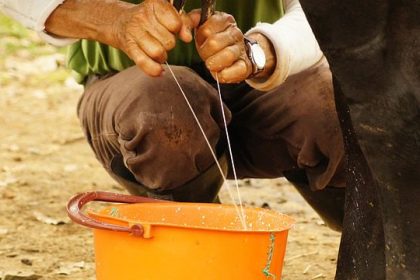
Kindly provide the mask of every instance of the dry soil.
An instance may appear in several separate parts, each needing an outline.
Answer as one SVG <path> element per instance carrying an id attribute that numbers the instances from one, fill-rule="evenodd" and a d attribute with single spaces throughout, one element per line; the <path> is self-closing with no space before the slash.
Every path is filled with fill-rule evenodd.
<path id="1" fill-rule="evenodd" d="M 75 83 L 70 74 L 65 68 L 63 51 L 43 44 L 33 33 L 24 31 L 0 16 L 1 36 L 0 51 L 0 142 L 0 279 L 95 279 L 94 255 L 92 245 L 92 232 L 70 222 L 66 215 L 65 206 L 68 199 L 77 192 L 97 190 L 124 192 L 104 171 L 94 157 L 83 136 L 75 113 L 78 99 L 84 90 Z M 283 275 L 283 279 L 333 279 L 340 235 L 328 228 L 286 181 L 278 180 L 250 180 L 241 182 L 241 193 L 245 204 L 259 207 L 264 205 L 294 217 L 298 221 L 290 233 Z M 225 189 L 222 193 L 222 201 L 229 202 Z"/>

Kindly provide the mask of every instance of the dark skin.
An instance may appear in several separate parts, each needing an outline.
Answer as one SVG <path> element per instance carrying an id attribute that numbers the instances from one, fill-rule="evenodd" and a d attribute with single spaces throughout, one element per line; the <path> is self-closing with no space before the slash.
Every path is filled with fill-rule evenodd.
<path id="1" fill-rule="evenodd" d="M 176 45 L 176 37 L 189 44 L 193 39 L 192 29 L 196 31 L 195 41 L 199 54 L 213 75 L 217 74 L 220 81 L 224 83 L 235 83 L 240 82 L 248 78 L 252 72 L 252 65 L 245 51 L 245 46 L 242 33 L 236 25 L 234 18 L 229 14 L 218 12 L 208 19 L 206 23 L 199 27 L 200 13 L 197 9 L 187 14 L 183 12 L 179 13 L 167 0 L 146 0 L 137 5 L 115 0 L 67 0 L 50 15 L 45 25 L 46 31 L 58 36 L 73 38 L 94 40 L 118 48 L 127 54 L 143 72 L 151 76 L 160 76 L 163 71 L 162 64 L 167 60 L 168 54 Z M 267 62 L 265 70 L 256 77 L 263 79 L 269 77 L 275 68 L 276 60 L 274 49 L 268 39 L 260 34 L 249 35 L 258 41 L 266 54 Z"/>
<path id="2" fill-rule="evenodd" d="M 216 72 L 220 81 L 224 83 L 235 83 L 240 82 L 248 78 L 253 73 L 253 66 L 247 55 L 244 40 L 244 36 L 242 32 L 237 26 L 234 17 L 226 13 L 216 12 L 213 16 L 208 19 L 205 23 L 196 30 L 195 42 L 199 55 L 205 62 L 207 67 L 215 77 Z M 274 70 L 276 63 L 275 51 L 270 41 L 261 34 L 255 33 L 248 36 L 254 39 L 258 42 L 265 52 L 267 61 L 264 71 L 260 73 L 257 78 L 266 78 L 270 76 Z M 189 14 L 195 24 L 199 22 L 200 18 L 198 11 L 193 11 Z"/>

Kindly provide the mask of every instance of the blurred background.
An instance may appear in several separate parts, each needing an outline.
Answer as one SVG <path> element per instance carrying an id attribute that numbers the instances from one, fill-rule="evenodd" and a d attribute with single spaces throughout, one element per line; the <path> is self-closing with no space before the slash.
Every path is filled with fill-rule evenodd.
<path id="1" fill-rule="evenodd" d="M 66 215 L 65 206 L 70 196 L 83 191 L 101 190 L 125 193 L 124 189 L 116 184 L 105 172 L 95 158 L 83 136 L 76 114 L 77 101 L 84 88 L 77 84 L 65 66 L 65 48 L 56 48 L 44 43 L 32 32 L 0 14 L 0 280 L 35 279 L 95 279 L 92 235 L 90 231 L 71 223 Z M 328 229 L 295 190 L 284 179 L 272 180 L 241 180 L 241 194 L 246 205 L 271 208 L 294 217 L 298 222 L 290 233 L 284 270 L 282 279 L 333 279 L 334 275 L 340 235 Z M 223 202 L 231 203 L 226 193 L 223 189 L 221 195 Z"/>

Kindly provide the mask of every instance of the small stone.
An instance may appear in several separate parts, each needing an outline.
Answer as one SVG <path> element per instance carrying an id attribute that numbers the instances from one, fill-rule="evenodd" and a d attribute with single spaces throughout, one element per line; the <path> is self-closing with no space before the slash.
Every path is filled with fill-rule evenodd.
<path id="1" fill-rule="evenodd" d="M 12 160 L 16 162 L 22 162 L 23 160 L 24 159 L 20 156 L 16 156 L 12 157 Z"/>
<path id="2" fill-rule="evenodd" d="M 283 204 L 288 202 L 286 199 L 282 198 L 281 198 L 277 201 L 279 204 Z"/>
<path id="3" fill-rule="evenodd" d="M 45 99 L 47 98 L 47 94 L 44 91 L 40 90 L 35 90 L 32 92 L 32 96 L 37 99 Z"/>
<path id="4" fill-rule="evenodd" d="M 32 260 L 28 259 L 24 258 L 26 259 L 21 259 L 21 263 L 29 266 L 32 266 L 33 263 Z"/>
<path id="5" fill-rule="evenodd" d="M 249 179 L 245 179 L 244 181 L 243 179 L 243 184 L 247 186 L 251 186 L 252 184 L 251 180 Z"/>
<path id="6" fill-rule="evenodd" d="M 39 253 L 40 251 L 39 249 L 29 248 L 22 248 L 22 250 L 28 253 Z"/>
<path id="7" fill-rule="evenodd" d="M 6 187 L 17 182 L 18 181 L 16 177 L 12 176 L 7 176 L 9 177 L 5 177 L 7 178 L 3 180 L 0 180 L 0 187 Z"/>
<path id="8" fill-rule="evenodd" d="M 266 202 L 264 202 L 261 206 L 261 208 L 267 209 L 271 209 L 270 205 Z"/>
<path id="9" fill-rule="evenodd" d="M 67 172 L 71 173 L 77 171 L 79 169 L 77 165 L 75 164 L 69 164 L 64 166 L 64 171 Z"/>
<path id="10" fill-rule="evenodd" d="M 77 82 L 73 77 L 70 77 L 65 80 L 64 85 L 68 88 L 76 90 L 83 90 L 83 86 L 78 83 Z"/>
<path id="11" fill-rule="evenodd" d="M 8 151 L 13 152 L 17 152 L 21 149 L 20 148 L 18 145 L 14 144 L 10 145 L 7 149 Z"/>
<path id="12" fill-rule="evenodd" d="M 60 275 L 69 275 L 76 272 L 83 270 L 89 269 L 93 267 L 94 266 L 90 263 L 86 263 L 83 261 L 79 261 L 81 262 L 74 262 L 60 263 L 59 268 L 53 273 Z"/>
<path id="13" fill-rule="evenodd" d="M 6 199 L 13 199 L 15 198 L 15 194 L 11 191 L 6 189 L 6 190 L 3 191 L 1 195 L 1 198 Z"/>
<path id="14" fill-rule="evenodd" d="M 1 227 L 0 228 L 0 236 L 3 235 L 5 235 L 9 233 L 9 229 Z"/>
<path id="15" fill-rule="evenodd" d="M 124 189 L 124 188 L 118 185 L 114 185 L 114 184 L 110 187 L 113 189 L 119 191 L 123 191 Z M 95 185 L 93 186 L 96 186 L 96 182 Z"/>
<path id="16" fill-rule="evenodd" d="M 37 220 L 45 224 L 54 225 L 63 225 L 67 223 L 68 223 L 68 219 L 60 219 L 49 217 L 38 211 L 33 211 L 33 214 L 36 219 Z"/>
<path id="17" fill-rule="evenodd" d="M 15 273 L 9 273 L 5 274 L 4 279 L 5 280 L 36 280 L 41 278 L 42 276 L 32 273 L 28 273 L 19 272 Z"/>

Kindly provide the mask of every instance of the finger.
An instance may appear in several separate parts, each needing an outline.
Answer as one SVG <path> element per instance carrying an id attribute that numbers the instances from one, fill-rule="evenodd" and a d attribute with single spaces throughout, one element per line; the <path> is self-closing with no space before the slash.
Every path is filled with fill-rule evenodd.
<path id="1" fill-rule="evenodd" d="M 222 32 L 214 34 L 207 39 L 199 48 L 200 56 L 205 60 L 229 46 L 239 43 L 244 44 L 243 35 L 239 28 L 233 27 Z"/>
<path id="2" fill-rule="evenodd" d="M 214 55 L 210 57 L 205 61 L 206 65 L 207 68 L 212 72 L 219 72 L 226 68 L 230 67 L 231 66 L 241 57 L 241 53 L 243 49 L 241 46 L 237 45 L 232 45 L 222 50 Z"/>
<path id="3" fill-rule="evenodd" d="M 246 59 L 241 59 L 236 62 L 230 67 L 225 69 L 218 73 L 218 77 L 220 82 L 223 83 L 238 83 L 243 81 L 249 77 L 252 72 L 252 67 L 250 62 L 245 60 Z"/>
<path id="4" fill-rule="evenodd" d="M 165 27 L 168 31 L 174 34 L 176 34 L 181 30 L 182 24 L 181 18 L 179 12 L 168 2 L 170 1 L 160 1 L 162 2 L 155 3 L 153 6 L 153 10 L 155 18 L 157 19 L 159 23 Z"/>
<path id="5" fill-rule="evenodd" d="M 147 32 L 137 32 L 135 35 L 135 39 L 137 44 L 143 51 L 146 55 L 155 61 L 159 63 L 164 63 L 167 59 L 167 52 L 165 48 L 163 46 L 155 37 L 151 35 Z"/>
<path id="6" fill-rule="evenodd" d="M 172 33 L 164 26 L 154 17 L 150 17 L 149 19 L 144 22 L 143 28 L 152 36 L 161 43 L 165 50 L 169 51 L 175 48 L 176 42 L 176 38 L 174 34 Z"/>
<path id="7" fill-rule="evenodd" d="M 161 75 L 163 71 L 163 69 L 162 65 L 156 62 L 146 55 L 139 47 L 135 41 L 131 41 L 127 43 L 127 55 L 134 61 L 137 66 L 147 74 L 151 76 L 156 77 Z"/>
<path id="8" fill-rule="evenodd" d="M 194 28 L 194 23 L 188 14 L 186 14 L 183 12 L 182 11 L 181 17 L 182 23 L 182 27 L 179 33 L 179 38 L 183 41 L 187 43 L 191 42 L 193 38 L 192 31 L 195 27 Z"/>
<path id="9" fill-rule="evenodd" d="M 201 9 L 194 9 L 188 13 L 188 15 L 192 21 L 193 25 L 193 28 L 197 28 L 199 25 L 201 17 Z"/>
<path id="10" fill-rule="evenodd" d="M 203 25 L 199 27 L 196 33 L 196 42 L 198 46 L 200 46 L 204 43 L 206 39 L 212 35 L 212 34 L 221 32 L 225 30 L 229 27 L 232 26 L 236 26 L 236 23 L 234 17 L 228 14 L 218 12 L 211 16 Z"/>

